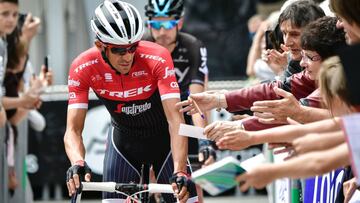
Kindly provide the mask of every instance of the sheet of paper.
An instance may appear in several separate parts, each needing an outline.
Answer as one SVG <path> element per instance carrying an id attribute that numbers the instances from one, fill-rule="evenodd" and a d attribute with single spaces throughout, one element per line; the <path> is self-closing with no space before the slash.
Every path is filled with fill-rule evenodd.
<path id="1" fill-rule="evenodd" d="M 180 124 L 179 133 L 179 135 L 190 137 L 201 139 L 207 139 L 207 137 L 203 134 L 204 128 L 199 127 L 190 125 L 182 124 Z"/>
<path id="2" fill-rule="evenodd" d="M 360 191 L 358 190 L 356 190 L 350 200 L 349 203 L 359 203 L 360 201 Z"/>
<path id="3" fill-rule="evenodd" d="M 352 165 L 353 171 L 357 178 L 357 182 L 359 186 L 360 184 L 360 114 L 354 114 L 347 116 L 343 117 L 343 125 L 345 129 L 347 141 L 348 145 L 350 149 L 352 161 Z"/>

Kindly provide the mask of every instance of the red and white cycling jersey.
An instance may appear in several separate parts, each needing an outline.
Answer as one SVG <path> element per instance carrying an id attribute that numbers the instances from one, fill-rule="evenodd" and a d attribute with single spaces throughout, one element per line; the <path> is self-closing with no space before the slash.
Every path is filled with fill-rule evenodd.
<path id="1" fill-rule="evenodd" d="M 103 59 L 99 50 L 95 47 L 91 48 L 80 55 L 74 60 L 71 66 L 68 79 L 69 97 L 69 104 L 68 108 L 87 108 L 89 89 L 92 88 L 95 93 L 104 104 L 111 115 L 113 124 L 129 131 L 137 131 L 141 128 L 153 128 L 160 125 L 167 128 L 167 124 L 161 101 L 170 98 L 180 98 L 179 88 L 176 78 L 173 64 L 170 53 L 164 48 L 152 42 L 140 41 L 134 56 L 134 61 L 131 69 L 128 74 L 120 74 L 115 72 Z"/>

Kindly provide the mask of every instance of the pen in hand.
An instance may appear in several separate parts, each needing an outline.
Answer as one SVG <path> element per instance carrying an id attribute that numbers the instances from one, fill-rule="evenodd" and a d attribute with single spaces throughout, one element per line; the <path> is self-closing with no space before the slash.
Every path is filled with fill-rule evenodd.
<path id="1" fill-rule="evenodd" d="M 204 113 L 203 113 L 196 102 L 190 98 L 187 98 L 193 102 L 194 106 L 200 115 L 202 119 L 205 119 Z"/>

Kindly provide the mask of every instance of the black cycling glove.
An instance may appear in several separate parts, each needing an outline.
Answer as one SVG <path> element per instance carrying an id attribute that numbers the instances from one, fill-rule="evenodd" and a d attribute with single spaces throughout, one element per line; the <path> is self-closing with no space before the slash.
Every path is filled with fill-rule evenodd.
<path id="1" fill-rule="evenodd" d="M 188 187 L 188 186 L 191 181 L 188 174 L 183 172 L 177 172 L 175 173 L 171 176 L 169 180 L 170 184 L 175 183 L 176 183 L 177 186 L 179 190 L 179 192 L 181 191 L 182 187 Z"/>
<path id="2" fill-rule="evenodd" d="M 204 159 L 203 159 L 202 163 L 203 163 L 211 156 L 215 157 L 214 158 L 215 161 L 216 159 L 216 150 L 210 145 L 206 146 L 203 146 L 199 149 L 199 153 L 203 154 Z"/>
<path id="3" fill-rule="evenodd" d="M 66 178 L 66 182 L 67 182 L 72 178 L 74 174 L 78 174 L 81 182 L 84 178 L 85 174 L 90 173 L 91 175 L 91 170 L 85 161 L 77 161 L 76 163 L 67 170 Z"/>

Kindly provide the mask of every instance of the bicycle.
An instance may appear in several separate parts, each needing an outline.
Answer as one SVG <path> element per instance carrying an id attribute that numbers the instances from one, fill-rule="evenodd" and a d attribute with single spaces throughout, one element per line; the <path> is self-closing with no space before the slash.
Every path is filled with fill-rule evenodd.
<path id="1" fill-rule="evenodd" d="M 127 197 L 125 201 L 126 203 L 130 202 L 139 203 L 147 203 L 149 200 L 149 193 L 164 193 L 173 194 L 174 192 L 170 184 L 163 184 L 149 183 L 148 185 L 149 179 L 149 174 L 150 166 L 147 164 L 142 164 L 141 170 L 140 183 L 126 183 L 104 182 L 81 182 L 81 185 L 77 192 L 73 195 L 71 199 L 71 203 L 81 203 L 81 197 L 82 191 L 88 191 L 111 192 L 115 192 L 123 195 Z"/>
<path id="2" fill-rule="evenodd" d="M 157 184 L 153 183 L 147 184 L 123 183 L 107 182 L 82 182 L 80 188 L 76 194 L 71 197 L 71 203 L 81 203 L 81 197 L 82 191 L 90 191 L 111 192 L 115 192 L 126 196 L 127 198 L 124 202 L 134 202 L 139 203 L 148 201 L 147 196 L 148 195 L 142 196 L 140 194 L 145 193 L 174 193 L 171 184 Z M 136 196 L 140 195 L 139 197 Z"/>

